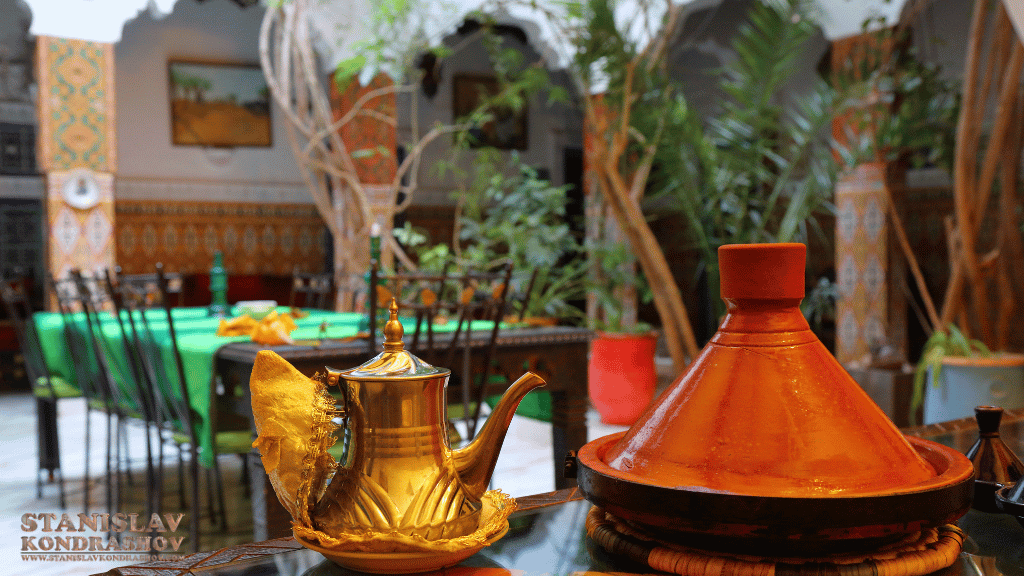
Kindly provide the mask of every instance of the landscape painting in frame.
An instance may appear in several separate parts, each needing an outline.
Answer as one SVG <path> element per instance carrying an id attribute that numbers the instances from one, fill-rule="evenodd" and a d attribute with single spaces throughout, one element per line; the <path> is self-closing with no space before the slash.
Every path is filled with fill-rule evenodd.
<path id="1" fill-rule="evenodd" d="M 172 144 L 218 147 L 260 146 L 267 147 L 272 146 L 269 93 L 263 73 L 258 65 L 210 63 L 171 60 L 169 64 L 169 73 L 171 104 Z"/>

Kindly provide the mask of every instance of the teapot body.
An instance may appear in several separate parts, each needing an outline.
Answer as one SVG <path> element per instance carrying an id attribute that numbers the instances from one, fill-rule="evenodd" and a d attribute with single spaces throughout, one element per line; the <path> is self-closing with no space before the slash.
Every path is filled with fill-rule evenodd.
<path id="1" fill-rule="evenodd" d="M 481 507 L 480 498 L 470 494 L 460 480 L 447 434 L 446 388 L 449 374 L 445 373 L 432 377 L 368 380 L 340 379 L 347 444 L 344 461 L 338 463 L 334 476 L 324 495 L 314 507 L 312 518 L 321 530 L 330 533 L 367 529 L 421 536 L 429 540 L 456 537 L 471 533 L 477 528 Z"/>

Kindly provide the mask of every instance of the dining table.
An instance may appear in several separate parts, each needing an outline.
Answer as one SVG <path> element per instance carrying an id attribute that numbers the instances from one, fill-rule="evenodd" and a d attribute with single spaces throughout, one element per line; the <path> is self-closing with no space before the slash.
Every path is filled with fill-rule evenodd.
<path id="1" fill-rule="evenodd" d="M 218 396 L 243 394 L 238 387 L 225 391 L 217 370 L 217 360 L 223 348 L 231 344 L 249 343 L 253 349 L 276 349 L 280 347 L 252 343 L 251 336 L 217 336 L 222 317 L 211 316 L 207 307 L 180 307 L 171 309 L 177 344 L 181 357 L 198 439 L 200 444 L 199 456 L 203 467 L 212 466 L 213 452 L 212 448 L 218 407 L 232 403 L 218 402 Z M 51 373 L 76 383 L 76 361 L 96 363 L 90 356 L 76 359 L 67 339 L 77 337 L 84 345 L 88 342 L 84 336 L 87 325 L 84 313 L 76 312 L 67 317 L 57 312 L 39 312 L 32 316 L 43 351 L 46 364 Z M 294 317 L 297 327 L 289 336 L 302 347 L 313 348 L 324 344 L 355 340 L 363 353 L 367 351 L 366 338 L 359 336 L 367 324 L 365 315 L 361 313 L 305 309 Z M 98 340 L 113 378 L 125 393 L 125 398 L 131 398 L 130 387 L 135 385 L 124 343 L 123 326 L 110 310 L 98 313 L 99 326 L 95 333 L 103 335 Z M 138 313 L 145 315 L 151 337 L 149 348 L 164 356 L 161 365 L 168 367 L 168 373 L 162 376 L 176 385 L 178 378 L 173 371 L 174 363 L 169 324 L 164 309 L 148 309 Z M 471 330 L 485 331 L 494 325 L 490 322 L 473 321 Z M 434 327 L 441 334 L 455 330 L 455 321 Z M 290 307 L 278 306 L 277 313 L 291 312 Z M 243 406 L 240 414 L 245 415 L 251 411 Z M 136 406 L 126 406 L 129 410 L 142 411 Z"/>
<path id="2" fill-rule="evenodd" d="M 550 493 L 517 497 L 517 510 L 509 517 L 509 531 L 504 537 L 454 566 L 426 574 L 452 576 L 519 576 L 544 574 L 597 576 L 604 574 L 617 576 L 657 573 L 642 561 L 643 545 L 627 553 L 607 551 L 587 535 L 585 522 L 592 505 L 578 488 L 567 488 Z M 268 576 L 334 576 L 360 574 L 341 567 L 318 553 L 304 547 L 292 537 L 283 537 L 199 553 L 170 562 L 155 561 L 106 571 L 105 576 L 237 576 L 242 574 Z M 984 512 L 972 509 L 956 523 L 966 534 L 961 553 L 949 567 L 933 572 L 937 576 L 1024 576 L 1024 521 L 1008 514 Z M 974 419 L 970 418 L 904 429 L 904 434 L 926 438 L 962 451 L 967 451 L 980 435 Z M 1024 454 L 1024 409 L 1005 411 L 1000 429 L 1001 437 L 1016 454 Z M 777 564 L 775 576 L 878 574 L 872 565 L 861 571 L 837 571 L 835 566 L 802 568 L 796 565 Z M 740 547 L 726 552 L 743 553 Z M 683 546 L 687 544 L 684 539 L 676 543 Z"/>
<path id="3" fill-rule="evenodd" d="M 551 424 L 552 464 L 547 474 L 553 474 L 556 488 L 575 487 L 575 481 L 564 474 L 566 455 L 587 442 L 586 412 L 587 408 L 587 356 L 591 331 L 578 327 L 549 326 L 516 328 L 500 331 L 495 341 L 495 350 L 492 357 L 491 374 L 502 382 L 510 383 L 526 371 L 532 371 L 546 380 L 544 390 L 551 398 Z M 311 376 L 329 367 L 339 369 L 356 367 L 371 358 L 365 340 L 350 339 L 276 346 L 271 348 L 300 371 Z M 289 517 L 273 491 L 258 453 L 254 451 L 248 462 L 255 538 L 270 538 L 288 533 Z M 222 345 L 217 354 L 217 371 L 222 377 L 225 390 L 237 390 L 238 412 L 251 414 L 248 384 L 256 356 L 266 346 L 240 341 Z M 489 330 L 473 330 L 470 334 L 470 350 L 490 345 Z M 473 354 L 469 373 L 479 374 L 482 354 Z M 440 339 L 451 338 L 451 332 L 437 334 Z M 407 333 L 404 339 L 407 347 L 413 342 Z M 452 404 L 452 393 L 447 398 Z"/>
<path id="4" fill-rule="evenodd" d="M 272 350 L 309 377 L 328 368 L 344 369 L 358 366 L 370 359 L 380 343 L 369 343 L 364 331 L 368 322 L 364 314 L 309 309 L 297 318 L 291 344 L 269 345 L 253 342 L 249 336 L 216 336 L 221 318 L 211 317 L 205 307 L 172 308 L 174 325 L 200 446 L 199 456 L 202 466 L 212 466 L 212 444 L 218 421 L 230 416 L 247 421 L 255 437 L 249 382 L 256 355 L 262 350 Z M 563 474 L 566 453 L 579 448 L 587 441 L 587 358 L 591 333 L 588 329 L 562 326 L 526 327 L 503 324 L 494 343 L 489 382 L 499 378 L 509 383 L 529 369 L 544 378 L 551 401 L 552 465 L 548 473 L 554 475 L 556 488 L 569 488 L 576 482 Z M 274 493 L 256 449 L 247 457 L 255 540 L 288 534 L 288 515 Z M 67 318 L 58 313 L 37 313 L 33 318 L 50 372 L 74 381 L 75 361 L 68 347 L 66 325 L 80 337 L 85 328 L 85 317 L 79 312 Z M 105 355 L 120 386 L 130 386 L 130 370 L 122 340 L 121 326 L 110 311 L 99 314 Z M 146 310 L 155 349 L 167 359 L 166 366 L 173 366 L 170 335 L 164 310 Z M 468 350 L 479 350 L 490 345 L 492 322 L 474 320 L 470 325 Z M 441 344 L 453 336 L 457 322 L 451 321 L 434 325 L 435 336 Z M 481 354 L 470 354 L 470 373 L 477 374 L 481 369 Z M 399 317 L 406 326 L 413 326 L 416 319 Z M 407 331 L 403 339 L 411 347 L 414 337 Z M 176 374 L 166 374 L 170 382 L 177 382 Z M 290 310 L 286 307 L 278 307 L 279 314 Z"/>

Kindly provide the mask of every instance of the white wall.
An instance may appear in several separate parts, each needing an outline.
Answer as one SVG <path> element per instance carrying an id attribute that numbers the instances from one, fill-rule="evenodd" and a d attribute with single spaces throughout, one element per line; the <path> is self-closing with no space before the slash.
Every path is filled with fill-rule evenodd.
<path id="1" fill-rule="evenodd" d="M 200 3 L 190 0 L 179 0 L 170 14 L 157 20 L 146 10 L 125 25 L 122 38 L 115 46 L 117 107 L 118 167 L 118 198 L 143 198 L 157 194 L 161 199 L 202 200 L 202 187 L 191 189 L 187 182 L 203 182 L 207 187 L 228 182 L 240 184 L 241 198 L 212 198 L 208 200 L 303 202 L 313 201 L 300 184 L 301 178 L 288 142 L 281 112 L 275 107 L 272 111 L 272 147 L 242 147 L 231 149 L 206 149 L 196 146 L 172 145 L 167 61 L 172 58 L 253 63 L 258 63 L 258 32 L 264 9 L 258 5 L 243 9 L 226 0 L 216 0 Z M 257 195 L 244 192 L 246 182 L 265 183 L 270 192 Z M 178 184 L 162 186 L 165 181 Z"/>

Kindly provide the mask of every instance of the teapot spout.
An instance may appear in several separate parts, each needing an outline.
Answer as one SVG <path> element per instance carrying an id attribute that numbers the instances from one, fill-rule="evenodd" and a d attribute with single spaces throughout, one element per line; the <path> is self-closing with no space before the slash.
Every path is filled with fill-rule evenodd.
<path id="1" fill-rule="evenodd" d="M 513 383 L 504 394 L 475 439 L 466 447 L 453 451 L 454 462 L 460 478 L 469 495 L 479 499 L 486 490 L 509 426 L 516 409 L 525 395 L 533 389 L 544 386 L 546 382 L 536 374 L 527 372 Z"/>

